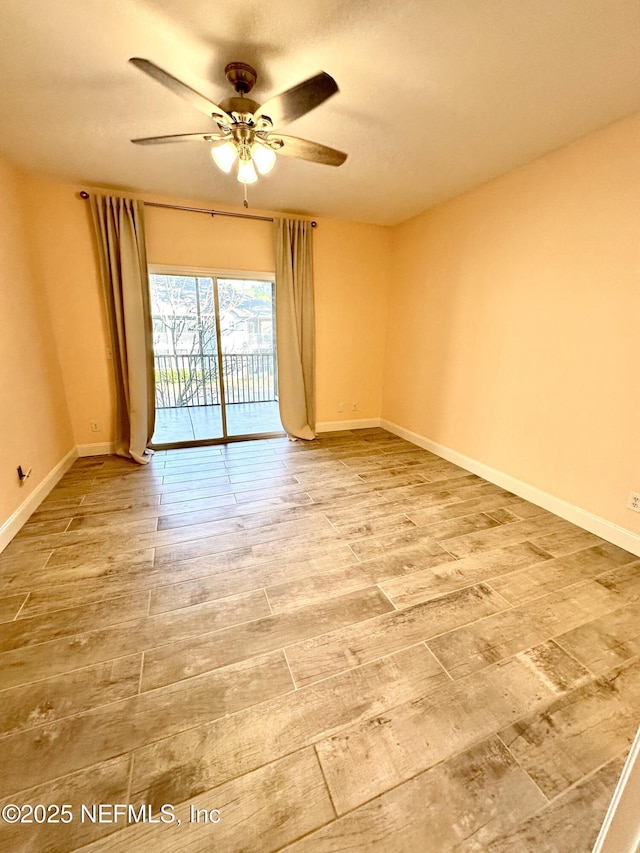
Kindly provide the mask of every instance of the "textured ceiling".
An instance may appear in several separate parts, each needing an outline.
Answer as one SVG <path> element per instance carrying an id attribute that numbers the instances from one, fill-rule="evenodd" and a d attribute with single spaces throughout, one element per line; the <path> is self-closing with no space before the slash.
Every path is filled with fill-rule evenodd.
<path id="1" fill-rule="evenodd" d="M 633 0 L 265 0 L 2 0 L 0 31 L 0 151 L 30 170 L 77 182 L 191 198 L 238 206 L 243 195 L 239 184 L 213 167 L 206 143 L 137 147 L 128 141 L 134 137 L 210 130 L 207 118 L 128 64 L 131 55 L 148 58 L 217 102 L 232 93 L 224 77 L 224 65 L 236 59 L 254 64 L 260 78 L 251 96 L 260 102 L 322 69 L 337 79 L 341 93 L 287 128 L 287 132 L 349 152 L 348 160 L 340 169 L 281 158 L 272 173 L 250 188 L 250 206 L 392 225 L 640 108 L 640 2 Z"/>

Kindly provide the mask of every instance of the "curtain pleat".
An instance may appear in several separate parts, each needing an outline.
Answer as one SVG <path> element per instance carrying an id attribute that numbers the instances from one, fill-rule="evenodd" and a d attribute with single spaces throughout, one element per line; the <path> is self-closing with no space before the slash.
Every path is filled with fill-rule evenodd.
<path id="1" fill-rule="evenodd" d="M 152 325 L 150 308 L 144 227 L 143 203 L 132 199 L 95 195 L 91 194 L 90 200 L 110 330 L 117 403 L 115 446 L 117 454 L 132 459 L 141 464 L 148 464 L 154 452 L 148 448 L 155 426 L 155 391 Z"/>
<path id="2" fill-rule="evenodd" d="M 312 246 L 312 230 L 309 222 L 276 217 L 274 221 L 276 268 L 276 324 L 279 402 L 280 416 L 285 430 L 290 437 L 310 440 L 315 438 L 315 333 Z"/>

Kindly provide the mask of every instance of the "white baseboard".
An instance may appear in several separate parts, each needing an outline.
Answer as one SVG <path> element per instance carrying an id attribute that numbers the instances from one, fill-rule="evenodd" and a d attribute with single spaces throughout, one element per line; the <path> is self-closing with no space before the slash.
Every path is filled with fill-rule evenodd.
<path id="1" fill-rule="evenodd" d="M 80 457 L 85 457 L 101 455 L 109 455 L 114 453 L 114 442 L 105 442 L 103 443 L 82 444 L 77 446 L 77 455 Z"/>
<path id="2" fill-rule="evenodd" d="M 0 552 L 4 549 L 32 514 L 70 468 L 78 456 L 78 451 L 74 446 L 65 456 L 33 490 L 15 511 L 0 527 Z"/>
<path id="3" fill-rule="evenodd" d="M 325 432 L 345 430 L 351 430 L 378 427 L 382 424 L 379 418 L 372 418 L 368 419 L 348 420 L 316 423 L 316 432 Z"/>
<path id="4" fill-rule="evenodd" d="M 617 525 L 553 495 L 449 448 L 428 439 L 383 418 L 379 425 L 389 431 L 519 496 L 640 557 L 640 535 Z"/>

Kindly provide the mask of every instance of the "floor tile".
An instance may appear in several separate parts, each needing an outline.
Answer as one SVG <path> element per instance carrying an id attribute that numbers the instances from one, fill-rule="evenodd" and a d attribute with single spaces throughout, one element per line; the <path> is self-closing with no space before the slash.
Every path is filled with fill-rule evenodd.
<path id="1" fill-rule="evenodd" d="M 204 604 L 191 608 L 134 620 L 127 622 L 0 653 L 0 689 L 43 679 L 54 675 L 144 651 L 176 640 L 199 635 L 263 616 L 270 610 L 263 592 L 256 592 Z"/>
<path id="2" fill-rule="evenodd" d="M 0 623 L 11 621 L 16 617 L 25 603 L 29 593 L 19 593 L 19 594 L 2 597 L 0 599 Z"/>
<path id="3" fill-rule="evenodd" d="M 90 820 L 82 820 L 82 806 L 102 803 L 107 805 L 127 802 L 132 758 L 128 755 L 124 755 L 49 783 L 23 790 L 19 798 L 21 804 L 69 804 L 72 819 L 70 823 L 23 823 L 9 824 L 0 820 L 0 849 L 15 853 L 58 853 L 74 850 L 80 845 L 85 844 L 114 829 L 110 824 L 94 823 Z M 0 801 L 0 807 L 17 801 L 14 795 Z"/>
<path id="4" fill-rule="evenodd" d="M 636 601 L 593 620 L 558 636 L 556 642 L 597 675 L 602 675 L 628 660 L 640 654 L 640 602 Z"/>
<path id="5" fill-rule="evenodd" d="M 68 565 L 57 567 L 54 574 L 48 564 L 37 567 L 24 566 L 22 570 L 18 564 L 14 570 L 0 571 L 0 591 L 10 594 L 19 591 L 49 590 L 55 585 L 93 579 L 105 578 L 143 572 L 153 566 L 154 549 L 145 549 L 105 555 L 97 559 L 88 556 Z"/>
<path id="6" fill-rule="evenodd" d="M 543 708 L 570 684 L 584 679 L 584 671 L 558 648 L 532 650 L 460 681 L 439 686 L 420 697 L 360 720 L 342 732 L 328 737 L 317 744 L 318 753 L 338 814 L 343 814 L 492 734 L 500 727 L 500 720 L 516 721 L 531 708 Z"/>
<path id="7" fill-rule="evenodd" d="M 590 621 L 595 617 L 617 609 L 626 599 L 617 591 L 595 579 L 582 582 L 518 606 L 487 617 L 436 638 L 429 643 L 431 649 L 453 677 L 458 678 L 534 645 L 560 635 L 568 630 Z M 635 579 L 635 596 L 631 596 L 630 600 L 640 595 L 640 574 Z"/>
<path id="8" fill-rule="evenodd" d="M 132 781 L 132 797 L 154 803 L 169 801 L 180 802 L 213 787 L 309 745 L 356 722 L 428 693 L 433 679 L 441 680 L 441 672 L 424 646 L 418 646 L 347 672 L 248 710 L 141 749 L 136 753 Z M 188 773 L 179 772 L 181 765 L 189 769 Z"/>
<path id="9" fill-rule="evenodd" d="M 268 584 L 267 594 L 274 612 L 279 612 L 345 593 L 368 585 L 381 584 L 391 578 L 408 575 L 430 566 L 438 566 L 454 560 L 438 543 L 428 543 L 397 551 L 379 558 L 358 562 L 350 549 L 352 565 L 339 566 L 313 576 L 308 573 L 305 577 Z M 381 588 L 389 595 L 385 585 Z"/>
<path id="10" fill-rule="evenodd" d="M 618 566 L 626 564 L 636 559 L 633 555 L 608 543 L 598 545 L 510 573 L 493 580 L 493 587 L 512 603 L 517 604 L 542 596 L 548 593 L 586 579 L 592 578 Z"/>
<path id="11" fill-rule="evenodd" d="M 528 540 L 547 532 L 553 531 L 557 528 L 565 529 L 570 523 L 555 517 L 549 518 L 545 517 L 541 518 L 536 517 L 515 523 L 497 526 L 490 530 L 467 534 L 458 538 L 447 540 L 445 547 L 456 559 L 500 547 L 513 543 Z"/>
<path id="12" fill-rule="evenodd" d="M 545 552 L 527 542 L 523 542 L 457 560 L 452 557 L 447 561 L 435 562 L 433 566 L 426 566 L 421 570 L 390 580 L 382 580 L 381 587 L 397 606 L 404 606 L 424 600 L 449 591 L 489 579 L 495 584 L 496 579 L 523 567 L 525 573 L 531 571 L 534 567 L 550 558 Z M 499 589 L 496 583 L 494 589 Z"/>
<path id="13" fill-rule="evenodd" d="M 445 851 L 462 850 L 485 850 L 492 841 L 523 822 L 547 803 L 546 799 L 497 738 L 490 738 L 366 803 L 285 849 L 289 853 L 311 853 L 317 851 L 358 851 L 370 853 L 405 853 L 422 850 Z"/>
<path id="14" fill-rule="evenodd" d="M 486 849 L 492 853 L 540 853 L 541 845 L 545 845 L 555 853 L 591 853 L 623 766 L 623 756 L 608 763 L 585 780 L 556 799 L 536 815 L 489 843 Z M 470 846 L 468 851 L 476 851 L 476 847 Z"/>
<path id="15" fill-rule="evenodd" d="M 32 728 L 137 694 L 142 666 L 142 655 L 138 654 L 109 661 L 32 683 L 0 691 L 0 730 L 6 735 Z"/>
<path id="16" fill-rule="evenodd" d="M 636 733 L 640 719 L 638 709 L 640 698 L 640 662 L 635 659 L 595 681 L 576 688 L 554 702 L 542 712 L 534 713 L 501 731 L 500 737 L 540 788 L 551 799 L 629 747 Z"/>
<path id="17" fill-rule="evenodd" d="M 424 603 L 418 604 L 339 629 L 288 647 L 286 653 L 295 683 L 299 686 L 327 677 L 345 669 L 362 664 L 449 630 L 456 626 L 498 611 L 509 605 L 488 587 L 480 585 L 451 593 Z"/>
<path id="18" fill-rule="evenodd" d="M 542 548 L 554 556 L 560 556 L 567 554 L 593 546 L 602 545 L 604 541 L 593 534 L 579 528 L 575 527 L 568 530 L 536 537 L 533 541 Z"/>
<path id="19" fill-rule="evenodd" d="M 149 596 L 143 591 L 131 595 L 115 597 L 101 602 L 86 604 L 74 607 L 56 610 L 49 613 L 37 616 L 20 615 L 21 617 L 9 623 L 0 624 L 0 654 L 5 651 L 38 644 L 66 636 L 74 635 L 98 628 L 109 626 L 146 616 Z"/>
<path id="20" fill-rule="evenodd" d="M 162 826 L 143 825 L 133 826 L 82 849 L 83 853 L 134 850 L 175 851 L 177 839 L 183 850 L 204 851 L 215 849 L 237 852 L 259 850 L 265 853 L 281 849 L 287 842 L 309 832 L 332 819 L 334 813 L 315 753 L 310 747 L 210 790 L 175 808 L 175 819 L 182 824 Z M 205 823 L 202 813 L 210 814 L 212 809 L 220 813 L 211 817 L 219 823 Z M 277 790 L 277 808 L 259 807 L 273 798 Z M 200 814 L 200 823 L 193 817 Z"/>
<path id="21" fill-rule="evenodd" d="M 304 638 L 320 635 L 343 625 L 368 619 L 394 608 L 378 588 L 370 587 L 317 605 L 239 624 L 231 629 L 203 634 L 196 638 L 164 644 L 146 653 L 141 686 L 146 690 L 186 678 L 285 646 Z M 172 611 L 173 615 L 183 611 Z"/>
<path id="22" fill-rule="evenodd" d="M 212 673 L 200 679 L 193 679 L 188 686 L 171 686 L 158 691 L 138 695 L 0 739 L 0 761 L 3 771 L 0 781 L 0 796 L 46 782 L 138 748 L 286 692 L 293 687 L 283 654 L 279 652 Z"/>
<path id="23" fill-rule="evenodd" d="M 280 590 L 280 585 L 271 586 L 282 582 L 282 587 L 297 583 L 297 578 L 302 578 L 301 584 L 313 582 L 316 575 L 322 579 L 328 571 L 339 575 L 348 571 L 347 566 L 357 560 L 346 544 L 325 548 L 322 554 L 293 561 L 274 561 L 260 562 L 252 560 L 248 565 L 208 574 L 193 580 L 157 587 L 151 594 L 150 613 L 157 613 L 191 605 L 269 586 L 268 598 L 274 612 L 306 606 L 314 600 L 311 596 L 301 595 L 293 598 L 291 607 L 280 607 L 275 603 L 280 601 L 280 595 L 272 595 L 273 590 Z M 363 581 L 360 576 L 356 584 L 334 591 L 336 595 L 376 584 L 374 580 Z M 189 564 L 195 566 L 198 561 Z M 322 594 L 321 598 L 330 597 Z"/>

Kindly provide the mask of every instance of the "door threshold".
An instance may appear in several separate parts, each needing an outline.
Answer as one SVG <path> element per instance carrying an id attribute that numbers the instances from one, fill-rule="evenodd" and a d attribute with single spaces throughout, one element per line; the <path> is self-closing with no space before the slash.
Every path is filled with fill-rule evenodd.
<path id="1" fill-rule="evenodd" d="M 150 449 L 159 451 L 176 449 L 204 447 L 235 443 L 268 439 L 286 437 L 286 432 L 282 431 L 273 432 L 232 436 L 208 439 L 186 441 L 166 443 L 153 443 L 149 445 Z"/>

